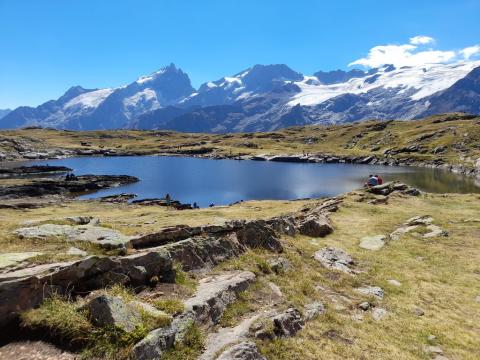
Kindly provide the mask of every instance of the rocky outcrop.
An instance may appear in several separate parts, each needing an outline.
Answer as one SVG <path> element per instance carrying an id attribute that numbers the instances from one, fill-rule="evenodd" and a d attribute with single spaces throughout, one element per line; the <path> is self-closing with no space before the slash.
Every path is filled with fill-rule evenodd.
<path id="1" fill-rule="evenodd" d="M 28 175 L 37 174 L 42 174 L 63 173 L 73 171 L 70 168 L 63 166 L 36 165 L 34 166 L 23 166 L 19 167 L 9 168 L 0 169 L 0 176 Z"/>
<path id="2" fill-rule="evenodd" d="M 208 327 L 214 325 L 218 322 L 226 307 L 235 301 L 239 292 L 244 291 L 255 278 L 253 273 L 246 271 L 234 271 L 228 273 L 204 278 L 198 283 L 197 291 L 194 296 L 186 300 L 185 305 L 185 312 L 175 318 L 171 325 L 165 328 L 156 329 L 149 334 L 133 348 L 132 355 L 135 360 L 147 360 L 160 358 L 164 352 L 172 346 L 175 341 L 181 340 L 182 334 L 188 326 L 194 323 L 201 324 Z"/>
<path id="3" fill-rule="evenodd" d="M 355 263 L 352 257 L 342 249 L 330 247 L 326 247 L 314 253 L 314 259 L 316 260 L 326 268 L 341 271 L 350 274 L 355 274 L 356 272 L 354 268 Z"/>
<path id="4" fill-rule="evenodd" d="M 309 236 L 314 237 L 323 237 L 333 232 L 333 227 L 330 222 L 325 216 L 321 215 L 315 216 L 310 216 L 303 220 L 298 227 L 300 234 Z"/>
<path id="5" fill-rule="evenodd" d="M 0 187 L 0 197 L 5 198 L 34 197 L 59 194 L 62 195 L 69 195 L 96 191 L 101 189 L 123 185 L 133 183 L 140 180 L 136 177 L 125 175 L 84 175 L 77 177 L 73 180 L 66 181 L 65 179 L 47 179 L 35 180 L 30 183 L 23 185 L 5 185 Z"/>
<path id="6" fill-rule="evenodd" d="M 267 360 L 259 351 L 257 347 L 254 342 L 250 341 L 245 341 L 231 347 L 227 349 L 218 356 L 216 360 Z"/>
<path id="7" fill-rule="evenodd" d="M 373 194 L 386 196 L 396 191 L 401 192 L 408 195 L 416 196 L 421 193 L 415 188 L 409 186 L 405 184 L 397 182 L 389 182 L 382 185 L 373 186 L 367 190 Z"/>
<path id="8" fill-rule="evenodd" d="M 68 225 L 48 224 L 44 224 L 36 226 L 19 228 L 13 232 L 20 238 L 29 238 L 46 239 L 50 237 L 58 237 L 63 238 L 67 241 L 83 241 L 95 244 L 108 249 L 119 248 L 125 247 L 132 237 L 126 236 L 118 231 L 100 226 L 90 225 L 87 222 L 87 225 L 78 225 L 74 226 Z M 81 223 L 87 221 L 87 218 L 83 219 L 78 218 L 77 221 Z"/>
<path id="9" fill-rule="evenodd" d="M 129 276 L 136 267 L 142 266 L 145 270 L 144 277 L 145 281 L 155 276 L 166 282 L 174 281 L 175 273 L 172 267 L 172 261 L 166 252 L 159 251 L 153 251 L 117 258 L 112 258 L 92 256 L 81 260 L 68 262 L 40 265 L 7 273 L 0 274 L 0 327 L 4 326 L 17 317 L 20 312 L 36 307 L 47 297 L 54 293 L 62 294 L 71 293 L 82 293 L 101 288 L 114 284 L 128 284 L 134 279 Z"/>
<path id="10" fill-rule="evenodd" d="M 103 327 L 108 326 L 112 326 L 121 329 L 126 332 L 131 332 L 141 323 L 142 317 L 140 311 L 136 307 L 126 303 L 123 299 L 117 296 L 101 295 L 90 300 L 83 308 L 88 309 L 93 324 Z"/>

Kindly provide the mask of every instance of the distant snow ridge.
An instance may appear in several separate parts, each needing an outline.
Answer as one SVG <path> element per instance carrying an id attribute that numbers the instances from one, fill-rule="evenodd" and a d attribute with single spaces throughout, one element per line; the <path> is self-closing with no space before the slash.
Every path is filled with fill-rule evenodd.
<path id="1" fill-rule="evenodd" d="M 49 126 L 64 129 L 85 130 L 127 128 L 156 129 L 171 129 L 181 131 L 221 132 L 240 131 L 267 131 L 294 125 L 342 123 L 374 118 L 381 119 L 413 119 L 437 112 L 460 111 L 480 113 L 480 61 L 463 61 L 454 63 L 395 68 L 392 64 L 366 71 L 355 69 L 348 71 L 339 70 L 327 72 L 319 71 L 312 75 L 303 75 L 282 64 L 266 65 L 256 65 L 233 75 L 204 83 L 196 91 L 191 85 L 189 77 L 182 70 L 171 64 L 149 75 L 140 77 L 130 84 L 116 88 L 98 89 L 85 89 L 79 86 L 72 87 L 61 97 L 36 107 L 20 107 L 10 112 L 0 113 L 0 128 L 13 128 L 31 125 Z"/>

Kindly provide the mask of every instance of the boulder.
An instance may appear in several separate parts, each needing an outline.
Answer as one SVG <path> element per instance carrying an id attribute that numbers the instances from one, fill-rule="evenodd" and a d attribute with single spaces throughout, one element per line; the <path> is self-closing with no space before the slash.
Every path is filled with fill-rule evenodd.
<path id="1" fill-rule="evenodd" d="M 294 308 L 289 308 L 284 312 L 280 314 L 273 317 L 274 332 L 275 336 L 280 337 L 290 337 L 295 335 L 298 331 L 302 329 L 305 323 L 299 311 Z"/>
<path id="2" fill-rule="evenodd" d="M 101 295 L 92 299 L 86 304 L 85 308 L 89 310 L 92 321 L 95 325 L 103 327 L 108 326 L 113 326 L 122 329 L 123 331 L 130 332 L 134 330 L 137 326 L 141 324 L 142 318 L 140 311 L 135 306 L 125 303 L 123 299 L 117 296 Z"/>
<path id="3" fill-rule="evenodd" d="M 314 253 L 314 259 L 320 262 L 325 268 L 337 270 L 350 274 L 354 274 L 356 271 L 352 268 L 355 264 L 351 256 L 342 249 L 330 247 L 326 247 Z"/>
<path id="4" fill-rule="evenodd" d="M 259 351 L 257 347 L 254 342 L 250 341 L 244 341 L 229 348 L 222 352 L 217 358 L 217 360 L 267 360 Z"/>
<path id="5" fill-rule="evenodd" d="M 380 300 L 383 299 L 384 295 L 384 293 L 383 289 L 377 286 L 366 286 L 364 287 L 356 288 L 355 291 L 363 295 L 369 296 L 373 296 Z"/>
<path id="6" fill-rule="evenodd" d="M 430 232 L 423 234 L 424 239 L 425 238 L 437 237 L 439 236 L 446 237 L 448 236 L 448 232 L 447 231 L 442 229 L 438 226 L 433 224 L 429 225 L 427 225 L 426 228 Z"/>
<path id="7" fill-rule="evenodd" d="M 267 262 L 274 273 L 278 275 L 288 271 L 290 268 L 290 262 L 286 259 L 282 257 L 278 257 L 276 258 L 267 260 Z"/>
<path id="8" fill-rule="evenodd" d="M 323 237 L 333 232 L 333 228 L 329 220 L 325 216 L 320 215 L 316 216 L 310 216 L 303 220 L 298 227 L 300 234 L 313 237 Z"/>
<path id="9" fill-rule="evenodd" d="M 360 240 L 360 244 L 359 246 L 364 249 L 376 251 L 381 249 L 385 244 L 386 236 L 384 235 L 378 235 L 374 236 L 369 236 L 365 237 Z"/>
<path id="10" fill-rule="evenodd" d="M 400 282 L 397 280 L 393 279 L 390 279 L 386 281 L 391 285 L 396 287 L 400 287 L 402 285 L 401 282 Z"/>
<path id="11" fill-rule="evenodd" d="M 382 308 L 374 308 L 372 311 L 372 317 L 375 321 L 379 321 L 386 317 L 388 315 L 388 311 Z"/>
<path id="12" fill-rule="evenodd" d="M 325 306 L 320 302 L 315 302 L 305 305 L 304 310 L 304 317 L 307 322 L 316 318 L 320 315 L 325 313 Z"/>
<path id="13" fill-rule="evenodd" d="M 251 282 L 256 278 L 254 273 L 247 271 L 235 271 L 220 275 L 210 276 L 200 280 L 195 295 L 185 301 L 185 311 L 193 313 L 197 322 L 208 325 L 217 324 L 227 305 L 228 305 L 236 300 L 237 293 L 246 290 Z"/>
<path id="14" fill-rule="evenodd" d="M 276 236 L 275 232 L 269 227 L 266 221 L 262 220 L 255 220 L 246 222 L 236 231 L 237 237 L 240 243 L 250 248 L 262 248 L 273 251 L 278 252 L 282 252 L 283 248 L 282 244 Z"/>
<path id="15" fill-rule="evenodd" d="M 138 360 L 146 360 L 159 359 L 166 351 L 172 347 L 174 343 L 177 330 L 174 326 L 168 326 L 163 328 L 159 328 L 152 331 L 143 339 L 133 347 L 131 355 L 133 359 Z"/>

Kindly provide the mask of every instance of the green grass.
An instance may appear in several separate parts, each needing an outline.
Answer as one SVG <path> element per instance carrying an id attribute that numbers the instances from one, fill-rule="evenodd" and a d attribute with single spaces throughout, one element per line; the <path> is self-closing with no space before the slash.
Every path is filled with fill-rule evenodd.
<path id="1" fill-rule="evenodd" d="M 178 299 L 172 298 L 161 298 L 163 299 L 152 300 L 152 305 L 156 307 L 156 308 L 165 312 L 168 314 L 172 315 L 176 315 L 182 313 L 184 310 L 184 305 L 182 301 Z"/>
<path id="2" fill-rule="evenodd" d="M 184 337 L 183 342 L 175 344 L 174 348 L 165 353 L 162 357 L 162 360 L 193 360 L 197 359 L 203 350 L 205 341 L 204 331 L 195 325 L 191 325 L 187 330 Z"/>

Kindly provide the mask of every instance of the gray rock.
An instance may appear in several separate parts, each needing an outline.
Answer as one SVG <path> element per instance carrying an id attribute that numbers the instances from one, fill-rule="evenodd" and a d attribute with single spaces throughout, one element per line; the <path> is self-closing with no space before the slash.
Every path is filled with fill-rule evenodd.
<path id="1" fill-rule="evenodd" d="M 79 256 L 84 257 L 88 255 L 88 253 L 87 252 L 82 250 L 75 247 L 70 247 L 67 252 L 66 254 L 69 255 L 75 256 Z"/>
<path id="2" fill-rule="evenodd" d="M 283 251 L 283 247 L 281 243 L 273 231 L 264 220 L 255 220 L 253 221 L 245 222 L 241 228 L 236 232 L 239 242 L 244 245 L 250 248 L 262 248 L 277 252 Z"/>
<path id="3" fill-rule="evenodd" d="M 94 217 L 86 216 L 73 216 L 71 217 L 67 217 L 66 220 L 76 225 L 85 225 L 90 223 L 93 218 Z"/>
<path id="4" fill-rule="evenodd" d="M 293 308 L 289 308 L 284 312 L 280 314 L 273 317 L 274 332 L 275 336 L 280 337 L 290 337 L 295 335 L 298 331 L 302 329 L 305 323 L 299 311 Z"/>
<path id="5" fill-rule="evenodd" d="M 293 216 L 287 216 L 285 217 L 279 217 L 268 220 L 267 219 L 267 224 L 269 224 L 275 232 L 288 235 L 291 236 L 295 236 L 297 233 L 297 228 L 295 222 L 295 220 Z"/>
<path id="6" fill-rule="evenodd" d="M 85 307 L 89 310 L 91 317 L 93 323 L 98 326 L 113 326 L 121 329 L 127 332 L 133 331 L 141 322 L 141 314 L 135 306 L 132 306 L 124 302 L 122 298 L 116 296 L 104 295 L 100 295 L 90 300 Z"/>
<path id="7" fill-rule="evenodd" d="M 2 269 L 19 266 L 29 259 L 31 258 L 43 254 L 40 252 L 22 252 L 18 253 L 4 253 L 0 254 L 0 270 Z"/>
<path id="8" fill-rule="evenodd" d="M 379 321 L 386 317 L 388 315 L 388 311 L 382 308 L 374 308 L 372 312 L 372 317 L 375 321 Z"/>
<path id="9" fill-rule="evenodd" d="M 300 234 L 313 237 L 323 237 L 333 232 L 333 227 L 327 217 L 320 215 L 316 216 L 310 216 L 303 220 L 298 227 Z"/>
<path id="10" fill-rule="evenodd" d="M 370 236 L 362 238 L 359 246 L 364 249 L 376 251 L 381 249 L 385 244 L 386 236 L 384 235 L 378 235 L 374 236 Z"/>
<path id="11" fill-rule="evenodd" d="M 421 316 L 425 315 L 425 311 L 423 309 L 419 308 L 415 308 L 413 311 L 413 312 L 415 315 L 420 317 Z"/>
<path id="12" fill-rule="evenodd" d="M 289 270 L 290 268 L 290 262 L 286 259 L 282 257 L 277 257 L 279 258 L 270 259 L 267 261 L 270 267 L 275 274 L 281 274 Z"/>
<path id="13" fill-rule="evenodd" d="M 136 360 L 146 360 L 159 359 L 166 351 L 172 347 L 175 341 L 175 338 L 177 331 L 176 327 L 169 326 L 168 327 L 156 329 L 152 331 L 143 339 L 133 347 L 132 352 L 132 358 Z"/>
<path id="14" fill-rule="evenodd" d="M 247 289 L 249 285 L 255 278 L 255 274 L 248 271 L 234 271 L 229 273 L 207 277 L 200 280 L 195 295 L 185 301 L 185 311 L 193 313 L 197 322 L 208 325 L 212 325 L 218 323 L 223 312 L 228 305 L 236 300 L 236 294 Z"/>
<path id="15" fill-rule="evenodd" d="M 19 228 L 14 233 L 21 238 L 34 238 L 43 239 L 51 237 L 60 237 L 64 238 L 68 241 L 84 241 L 96 244 L 106 248 L 118 248 L 125 247 L 132 237 L 126 236 L 115 230 L 99 226 L 81 225 L 75 226 L 51 224 L 44 224 L 38 226 Z"/>
<path id="16" fill-rule="evenodd" d="M 383 289 L 377 286 L 366 286 L 364 287 L 356 288 L 355 291 L 361 294 L 369 296 L 373 296 L 379 299 L 383 299 L 384 295 L 384 293 Z"/>
<path id="17" fill-rule="evenodd" d="M 411 218 L 405 222 L 405 225 L 409 226 L 418 225 L 429 225 L 432 223 L 433 219 L 431 216 L 427 215 L 422 215 L 424 216 L 416 216 Z"/>
<path id="18" fill-rule="evenodd" d="M 316 318 L 320 315 L 325 313 L 325 306 L 320 302 L 316 302 L 309 304 L 305 305 L 304 310 L 304 317 L 307 322 Z"/>
<path id="19" fill-rule="evenodd" d="M 363 302 L 359 304 L 358 307 L 359 308 L 364 311 L 365 311 L 369 310 L 371 306 L 369 302 Z"/>
<path id="20" fill-rule="evenodd" d="M 217 358 L 217 360 L 267 360 L 259 351 L 257 347 L 254 342 L 250 341 L 244 341 L 227 349 L 223 352 Z"/>
<path id="21" fill-rule="evenodd" d="M 353 274 L 356 272 L 353 268 L 354 262 L 351 256 L 342 249 L 330 247 L 326 247 L 314 253 L 314 259 L 320 262 L 323 266 L 327 268 L 341 271 L 346 273 Z"/>
<path id="22" fill-rule="evenodd" d="M 430 231 L 427 233 L 423 234 L 423 237 L 426 238 L 436 237 L 439 236 L 446 237 L 448 236 L 448 232 L 440 228 L 439 226 L 431 224 L 432 225 L 427 225 L 426 228 Z"/>
<path id="23" fill-rule="evenodd" d="M 398 281 L 394 279 L 391 279 L 387 280 L 388 283 L 393 286 L 400 287 L 402 284 Z"/>

